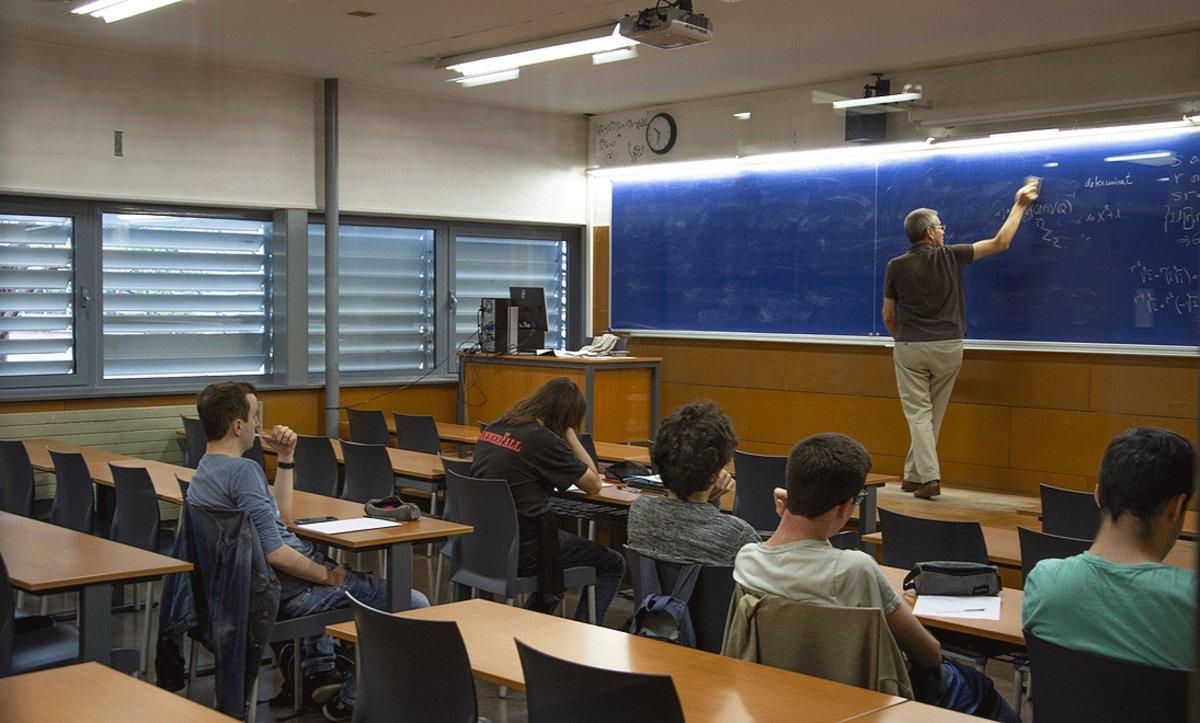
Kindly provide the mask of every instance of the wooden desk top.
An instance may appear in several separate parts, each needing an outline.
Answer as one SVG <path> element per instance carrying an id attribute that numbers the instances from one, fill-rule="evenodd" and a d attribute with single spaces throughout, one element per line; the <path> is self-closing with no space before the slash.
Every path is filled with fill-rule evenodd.
<path id="1" fill-rule="evenodd" d="M 102 582 L 125 581 L 156 577 L 169 573 L 190 571 L 193 567 L 190 563 L 105 539 L 0 511 L 0 553 L 4 558 L 14 587 L 31 592 L 45 592 L 71 589 Z"/>
<path id="2" fill-rule="evenodd" d="M 662 357 L 609 356 L 595 357 L 561 357 L 550 355 L 518 354 L 506 354 L 502 355 L 486 354 L 482 355 L 460 352 L 459 357 L 464 361 L 491 363 L 518 362 L 528 362 L 553 365 L 601 366 L 619 364 L 625 364 L 656 365 L 662 362 Z"/>
<path id="3" fill-rule="evenodd" d="M 417 520 L 401 523 L 400 526 L 333 535 L 318 533 L 297 527 L 288 520 L 288 528 L 298 535 L 307 539 L 325 542 L 341 548 L 358 550 L 377 548 L 404 542 L 419 542 L 472 533 L 473 527 L 423 516 Z M 326 496 L 298 491 L 293 491 L 293 518 L 332 516 L 338 519 L 363 518 L 363 504 Z"/>
<path id="4" fill-rule="evenodd" d="M 387 449 L 394 473 L 398 475 L 420 479 L 434 480 L 443 479 L 444 473 L 440 460 L 437 455 L 404 450 L 388 447 Z M 335 456 L 339 464 L 344 464 L 344 457 L 340 440 L 330 439 L 334 449 Z"/>
<path id="5" fill-rule="evenodd" d="M 982 527 L 990 561 L 995 565 L 1019 569 L 1021 564 L 1018 532 L 1014 529 L 1006 529 Z M 1164 559 L 1164 563 L 1172 566 L 1191 570 L 1195 569 L 1196 542 L 1179 540 Z M 862 536 L 862 540 L 869 543 L 884 544 L 882 531 Z"/>
<path id="6" fill-rule="evenodd" d="M 899 704 L 849 719 L 855 723 L 938 723 L 942 721 L 955 721 L 961 723 L 968 721 L 978 721 L 979 719 L 968 715 L 914 701 L 906 701 Z"/>
<path id="7" fill-rule="evenodd" d="M 1196 540 L 1200 533 L 1200 514 L 1195 510 L 1187 510 L 1184 514 L 1184 522 L 1180 534 L 1180 539 Z M 1042 509 L 1040 501 L 1036 501 L 1031 507 L 1018 509 L 1018 514 L 1026 516 L 1035 517 L 1039 520 L 1042 518 Z"/>
<path id="8" fill-rule="evenodd" d="M 918 618 L 927 628 L 948 630 L 1003 642 L 1021 648 L 1025 646 L 1022 630 L 1021 609 L 1023 598 L 1023 591 L 1006 588 L 1000 592 L 1001 602 L 1000 621 L 920 616 Z M 911 609 L 915 603 L 916 595 L 911 591 L 906 593 L 903 589 L 903 581 L 908 571 L 900 568 L 881 566 L 892 588 Z"/>
<path id="9" fill-rule="evenodd" d="M 80 453 L 86 462 L 93 482 L 113 488 L 114 482 L 109 463 L 127 466 L 143 467 L 148 470 L 158 498 L 174 504 L 182 504 L 182 497 L 175 475 L 179 475 L 189 481 L 193 471 L 189 468 L 162 462 L 131 457 L 106 450 L 81 446 L 59 440 L 39 438 L 27 438 L 22 440 L 30 456 L 32 466 L 41 471 L 54 472 L 53 463 L 48 450 Z"/>
<path id="10" fill-rule="evenodd" d="M 598 667 L 626 671 L 672 675 L 687 721 L 791 720 L 799 717 L 816 720 L 839 720 L 900 703 L 902 698 L 632 635 L 626 633 L 478 599 L 447 604 L 403 614 L 412 618 L 456 621 L 464 640 L 474 674 L 482 680 L 523 690 L 524 680 L 514 638 L 552 655 Z M 332 636 L 351 641 L 358 639 L 353 621 L 326 628 Z"/>
<path id="11" fill-rule="evenodd" d="M 12 723 L 42 723 L 46 721 L 70 721 L 80 723 L 119 721 L 230 721 L 234 720 L 214 710 L 96 662 L 88 662 L 0 679 L 0 698 L 4 707 L 4 719 Z"/>

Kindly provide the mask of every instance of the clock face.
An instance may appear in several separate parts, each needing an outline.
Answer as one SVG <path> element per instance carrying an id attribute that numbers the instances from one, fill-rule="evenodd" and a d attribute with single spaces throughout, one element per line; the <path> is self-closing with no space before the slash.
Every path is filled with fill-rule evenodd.
<path id="1" fill-rule="evenodd" d="M 664 154 L 671 150 L 676 140 L 677 128 L 674 119 L 666 113 L 659 113 L 651 118 L 646 128 L 646 138 L 648 147 L 656 154 Z"/>

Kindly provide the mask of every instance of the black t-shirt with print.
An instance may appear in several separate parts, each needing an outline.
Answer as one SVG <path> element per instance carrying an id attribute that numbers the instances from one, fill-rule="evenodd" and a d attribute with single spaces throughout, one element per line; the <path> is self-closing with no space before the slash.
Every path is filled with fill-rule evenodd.
<path id="1" fill-rule="evenodd" d="M 474 450 L 471 475 L 478 478 L 503 479 L 509 483 L 518 513 L 531 516 L 543 514 L 549 510 L 547 498 L 554 489 L 566 490 L 583 475 L 587 467 L 573 452 L 565 440 L 553 432 L 536 423 L 509 426 L 503 422 L 496 422 L 482 431 Z"/>

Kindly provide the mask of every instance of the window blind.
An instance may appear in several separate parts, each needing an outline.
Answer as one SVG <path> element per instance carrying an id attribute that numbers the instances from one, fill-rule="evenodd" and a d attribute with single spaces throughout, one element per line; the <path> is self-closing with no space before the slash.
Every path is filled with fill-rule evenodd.
<path id="1" fill-rule="evenodd" d="M 352 375 L 401 376 L 429 370 L 434 364 L 434 230 L 341 224 L 338 235 L 339 291 L 339 371 Z M 309 320 L 308 327 L 309 371 L 311 375 L 323 376 L 325 346 L 324 225 L 312 223 L 309 227 Z"/>
<path id="2" fill-rule="evenodd" d="M 271 371 L 270 277 L 268 264 L 272 224 L 266 221 L 131 214 L 104 214 L 102 222 L 103 348 L 104 378 L 264 375 Z"/>
<path id="3" fill-rule="evenodd" d="M 0 214 L 0 377 L 68 375 L 75 373 L 75 314 L 73 272 L 73 219 L 66 217 Z"/>

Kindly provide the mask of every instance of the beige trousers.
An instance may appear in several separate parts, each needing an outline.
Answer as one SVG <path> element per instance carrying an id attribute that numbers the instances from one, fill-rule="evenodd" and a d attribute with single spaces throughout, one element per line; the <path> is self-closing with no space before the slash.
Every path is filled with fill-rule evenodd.
<path id="1" fill-rule="evenodd" d="M 904 479 L 912 482 L 923 483 L 941 479 L 936 447 L 942 423 L 954 383 L 961 367 L 964 342 L 960 339 L 928 342 L 896 342 L 893 357 L 899 397 L 909 426 L 911 444 L 905 460 Z"/>

